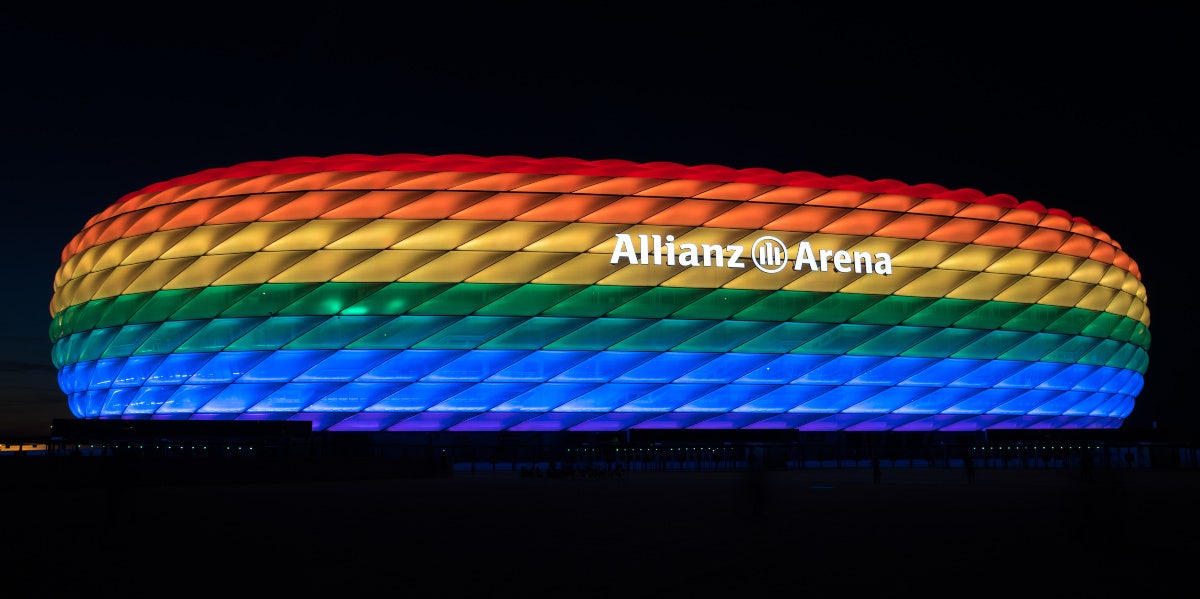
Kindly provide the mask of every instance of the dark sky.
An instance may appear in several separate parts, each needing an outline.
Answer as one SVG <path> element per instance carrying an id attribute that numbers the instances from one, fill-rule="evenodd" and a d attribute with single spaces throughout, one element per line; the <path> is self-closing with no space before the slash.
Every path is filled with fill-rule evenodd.
<path id="1" fill-rule="evenodd" d="M 1200 411 L 1181 380 L 1190 358 L 1194 201 L 1193 34 L 1182 8 L 1130 7 L 1112 13 L 1056 14 L 972 5 L 971 11 L 912 12 L 906 8 L 790 8 L 753 2 L 670 13 L 647 13 L 644 5 L 603 4 L 571 11 L 483 9 L 471 5 L 369 12 L 318 3 L 271 12 L 205 5 L 205 12 L 123 13 L 105 8 L 6 9 L 0 17 L 0 105 L 4 110 L 3 141 L 7 298 L 0 344 L 0 437 L 46 434 L 51 419 L 71 417 L 50 363 L 49 302 L 62 248 L 89 218 L 122 196 L 156 182 L 249 161 L 343 154 L 460 154 L 605 159 L 799 171 L 965 188 L 1030 200 L 1085 218 L 1111 236 L 1139 263 L 1148 292 L 1153 343 L 1145 388 L 1126 426 L 1194 430 Z"/>

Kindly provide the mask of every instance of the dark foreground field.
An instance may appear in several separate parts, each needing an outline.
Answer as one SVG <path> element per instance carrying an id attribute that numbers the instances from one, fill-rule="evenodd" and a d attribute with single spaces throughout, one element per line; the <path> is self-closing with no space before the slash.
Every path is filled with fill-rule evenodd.
<path id="1" fill-rule="evenodd" d="M 186 465 L 175 466 L 171 477 L 110 469 L 101 459 L 84 457 L 85 467 L 0 466 L 4 520 L 2 572 L 8 588 L 29 588 L 22 596 L 67 596 L 87 592 L 116 596 L 293 595 L 429 597 L 755 597 L 1188 596 L 1194 594 L 1200 521 L 1200 472 L 1194 469 L 1097 469 L 1089 480 L 1075 469 L 978 469 L 973 483 L 960 468 L 883 468 L 876 483 L 869 468 L 707 472 L 630 472 L 622 477 L 532 477 L 512 471 L 393 476 L 233 477 L 189 476 Z M 7 458 L 61 463 L 62 458 Z"/>

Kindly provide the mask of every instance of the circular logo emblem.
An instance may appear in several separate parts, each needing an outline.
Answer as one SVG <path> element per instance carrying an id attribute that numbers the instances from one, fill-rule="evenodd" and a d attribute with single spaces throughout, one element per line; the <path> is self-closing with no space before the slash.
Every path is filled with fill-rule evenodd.
<path id="1" fill-rule="evenodd" d="M 758 269 L 766 273 L 776 273 L 783 269 L 789 260 L 787 247 L 781 240 L 773 236 L 764 236 L 757 239 L 752 248 L 752 261 Z"/>

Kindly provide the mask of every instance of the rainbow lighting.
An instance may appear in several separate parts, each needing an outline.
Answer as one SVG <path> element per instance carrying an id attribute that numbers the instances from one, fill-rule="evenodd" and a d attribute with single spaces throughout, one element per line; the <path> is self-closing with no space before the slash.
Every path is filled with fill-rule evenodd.
<path id="1" fill-rule="evenodd" d="M 50 306 L 53 361 L 73 415 L 82 419 L 305 420 L 317 431 L 619 431 L 629 429 L 792 429 L 822 431 L 912 431 L 1120 427 L 1143 387 L 1150 340 L 1146 294 L 1137 265 L 1114 240 L 1085 220 L 1034 202 L 964 189 L 798 172 L 610 160 L 398 154 L 292 158 L 202 171 L 132 192 L 89 220 L 63 251 Z"/>

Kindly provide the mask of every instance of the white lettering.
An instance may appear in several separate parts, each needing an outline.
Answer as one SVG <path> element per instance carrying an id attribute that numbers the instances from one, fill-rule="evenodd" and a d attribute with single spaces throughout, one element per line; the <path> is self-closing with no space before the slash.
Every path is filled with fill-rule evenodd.
<path id="1" fill-rule="evenodd" d="M 631 236 L 625 233 L 616 233 L 617 239 L 610 262 L 612 264 L 616 264 L 623 258 L 629 261 L 630 264 L 639 264 L 633 246 Z"/>
<path id="2" fill-rule="evenodd" d="M 823 272 L 827 272 L 829 268 L 829 264 L 828 263 L 833 254 L 833 250 L 827 250 L 823 249 L 819 251 L 819 262 L 820 260 L 819 270 Z"/>
<path id="3" fill-rule="evenodd" d="M 732 253 L 726 265 L 731 268 L 744 268 L 744 263 L 741 262 L 741 257 L 744 251 L 744 247 L 739 245 L 727 245 L 725 250 Z"/>
<path id="4" fill-rule="evenodd" d="M 617 233 L 610 263 L 617 264 L 624 261 L 632 265 L 643 264 L 740 268 L 745 268 L 746 247 L 739 245 L 700 244 L 684 243 L 677 246 L 673 235 L 637 234 L 638 243 L 635 247 L 632 234 Z M 814 249 L 809 241 L 800 241 L 797 246 L 793 271 L 809 270 L 817 272 L 828 272 L 831 267 L 837 272 L 892 274 L 892 257 L 889 253 L 825 249 Z M 787 249 L 776 237 L 764 236 L 755 242 L 754 264 L 761 271 L 769 274 L 785 267 L 789 259 Z"/>
<path id="5" fill-rule="evenodd" d="M 891 262 L 892 258 L 888 253 L 881 252 L 874 254 L 877 261 L 875 265 L 875 272 L 885 275 L 891 275 L 893 271 Z"/>
<path id="6" fill-rule="evenodd" d="M 834 253 L 834 268 L 839 272 L 850 272 L 851 269 L 850 264 L 851 260 L 850 253 L 845 250 L 839 250 Z"/>
<path id="7" fill-rule="evenodd" d="M 698 253 L 698 247 L 694 244 L 686 243 L 680 245 L 681 252 L 679 258 L 679 264 L 683 266 L 699 266 Z"/>
<path id="8" fill-rule="evenodd" d="M 717 267 L 723 267 L 724 261 L 723 246 L 715 244 L 702 244 L 704 258 L 703 260 L 705 266 L 712 266 L 714 260 Z"/>
<path id="9" fill-rule="evenodd" d="M 816 262 L 812 247 L 810 243 L 806 241 L 801 241 L 797 250 L 797 256 L 795 261 L 794 270 L 801 270 L 805 266 L 814 271 L 820 270 Z"/>
<path id="10" fill-rule="evenodd" d="M 867 252 L 854 252 L 854 271 L 857 273 L 871 273 L 873 270 L 873 264 L 871 260 L 871 255 Z"/>

